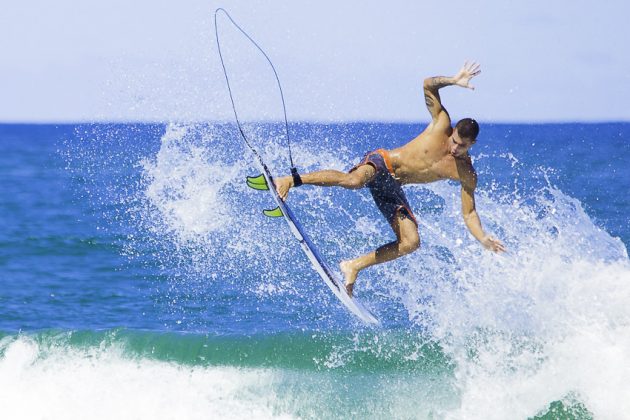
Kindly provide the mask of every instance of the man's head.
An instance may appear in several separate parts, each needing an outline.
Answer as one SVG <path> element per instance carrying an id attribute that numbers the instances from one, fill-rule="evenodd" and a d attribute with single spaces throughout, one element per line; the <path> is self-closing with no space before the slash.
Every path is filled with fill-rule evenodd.
<path id="1" fill-rule="evenodd" d="M 457 123 L 449 140 L 449 153 L 455 157 L 460 157 L 464 156 L 476 141 L 479 131 L 479 125 L 474 119 L 468 118 L 464 118 Z"/>

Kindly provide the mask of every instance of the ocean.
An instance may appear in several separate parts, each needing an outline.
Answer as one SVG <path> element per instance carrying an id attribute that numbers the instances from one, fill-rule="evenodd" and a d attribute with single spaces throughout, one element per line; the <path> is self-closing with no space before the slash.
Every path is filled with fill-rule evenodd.
<path id="1" fill-rule="evenodd" d="M 564 124 L 481 124 L 480 138 L 470 153 L 479 175 L 477 206 L 484 228 L 504 242 L 508 251 L 500 256 L 484 250 L 467 232 L 461 216 L 458 184 L 448 181 L 404 187 L 419 222 L 421 249 L 398 260 L 363 271 L 354 293 L 383 323 L 378 327 L 364 326 L 345 310 L 318 277 L 282 220 L 264 217 L 261 210 L 274 207 L 270 195 L 247 188 L 244 177 L 258 173 L 252 156 L 239 137 L 234 123 L 150 124 L 0 125 L 0 419 L 617 419 L 630 418 L 630 267 L 627 248 L 630 243 L 630 123 Z M 394 236 L 366 191 L 307 186 L 291 190 L 288 203 L 331 266 L 390 241 Z M 291 123 L 293 160 L 303 172 L 326 168 L 348 170 L 370 149 L 396 147 L 416 136 L 425 124 L 359 123 Z M 287 174 L 289 166 L 282 126 L 263 122 L 245 127 L 274 174 Z"/>

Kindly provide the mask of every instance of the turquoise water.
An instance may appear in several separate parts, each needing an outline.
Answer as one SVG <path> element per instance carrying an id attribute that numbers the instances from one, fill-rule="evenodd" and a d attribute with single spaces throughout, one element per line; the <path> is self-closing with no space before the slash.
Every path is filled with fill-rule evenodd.
<path id="1" fill-rule="evenodd" d="M 461 219 L 458 186 L 449 182 L 407 187 L 409 201 L 420 222 L 422 248 L 414 254 L 361 273 L 356 294 L 384 323 L 380 328 L 368 328 L 351 317 L 330 294 L 290 236 L 283 221 L 264 218 L 260 211 L 272 205 L 269 196 L 246 188 L 244 176 L 255 174 L 255 166 L 232 125 L 0 125 L 2 186 L 0 248 L 0 402 L 8 418 L 446 418 L 624 418 L 628 410 L 630 343 L 630 286 L 628 196 L 630 170 L 623 159 L 628 153 L 629 124 L 483 125 L 480 140 L 472 152 L 480 180 L 477 206 L 485 227 L 505 242 L 509 251 L 502 257 L 484 251 L 468 234 Z M 330 265 L 391 240 L 391 233 L 366 192 L 306 187 L 291 192 L 289 202 Z M 293 124 L 295 162 L 305 171 L 323 168 L 348 169 L 369 149 L 394 147 L 418 134 L 420 124 Z M 287 172 L 286 151 L 276 143 L 277 126 L 260 125 L 247 127 L 275 173 Z"/>

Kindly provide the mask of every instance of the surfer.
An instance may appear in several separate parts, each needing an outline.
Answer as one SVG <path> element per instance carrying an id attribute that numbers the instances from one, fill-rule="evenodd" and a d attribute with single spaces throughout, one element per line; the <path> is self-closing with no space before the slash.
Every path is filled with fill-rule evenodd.
<path id="1" fill-rule="evenodd" d="M 296 174 L 276 179 L 276 189 L 281 198 L 285 201 L 290 188 L 304 184 L 323 186 L 338 186 L 350 189 L 368 187 L 378 208 L 390 224 L 396 236 L 396 240 L 364 255 L 340 263 L 340 268 L 344 275 L 347 293 L 352 296 L 354 284 L 360 271 L 373 265 L 393 260 L 416 250 L 420 245 L 417 220 L 411 210 L 401 186 L 405 184 L 423 184 L 445 179 L 458 180 L 461 185 L 461 197 L 463 218 L 469 231 L 485 248 L 495 252 L 502 252 L 506 249 L 500 241 L 487 234 L 483 229 L 475 207 L 474 193 L 477 183 L 477 176 L 468 151 L 475 144 L 479 131 L 479 124 L 472 118 L 463 118 L 452 128 L 450 117 L 440 100 L 439 89 L 452 85 L 473 89 L 470 80 L 482 71 L 477 63 L 466 63 L 454 77 L 431 77 L 424 80 L 425 103 L 432 117 L 431 123 L 415 138 L 403 146 L 390 150 L 380 149 L 367 153 L 359 164 L 346 173 L 335 170 L 323 170 L 301 175 Z"/>

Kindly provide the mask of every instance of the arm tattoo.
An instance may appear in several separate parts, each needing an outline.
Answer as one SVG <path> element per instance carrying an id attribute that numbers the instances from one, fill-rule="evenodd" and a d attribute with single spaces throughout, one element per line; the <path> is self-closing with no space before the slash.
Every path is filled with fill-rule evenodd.
<path id="1" fill-rule="evenodd" d="M 448 77 L 438 76 L 425 79 L 424 89 L 425 91 L 425 102 L 427 107 L 433 118 L 436 118 L 441 111 L 446 111 L 442 105 L 440 100 L 439 89 L 453 84 L 453 79 Z"/>
<path id="2" fill-rule="evenodd" d="M 449 78 L 441 76 L 437 76 L 429 79 L 429 85 L 431 88 L 435 88 L 439 89 L 443 87 L 448 86 L 452 84 L 452 82 Z"/>

